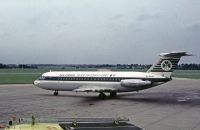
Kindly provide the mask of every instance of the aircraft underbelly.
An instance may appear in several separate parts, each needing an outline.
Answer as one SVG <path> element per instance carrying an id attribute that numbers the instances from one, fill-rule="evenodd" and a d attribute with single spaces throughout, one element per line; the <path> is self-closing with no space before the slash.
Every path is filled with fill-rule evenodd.
<path id="1" fill-rule="evenodd" d="M 94 86 L 101 87 L 113 88 L 118 92 L 123 92 L 136 91 L 141 89 L 139 88 L 130 88 L 122 87 L 120 83 L 121 82 L 88 82 L 81 81 L 77 82 L 62 82 L 60 86 L 58 88 L 59 91 L 71 91 L 75 89 L 77 89 L 84 86 L 85 87 L 91 87 L 89 86 L 94 87 Z"/>
<path id="2" fill-rule="evenodd" d="M 70 91 L 76 89 L 77 89 L 84 86 L 87 87 L 91 87 L 89 86 L 93 87 L 95 86 L 102 87 L 100 86 L 104 87 L 113 88 L 119 89 L 121 87 L 120 83 L 114 82 L 110 83 L 102 82 L 94 82 L 80 81 L 76 82 L 70 81 L 64 81 L 59 88 L 61 90 L 66 91 Z"/>

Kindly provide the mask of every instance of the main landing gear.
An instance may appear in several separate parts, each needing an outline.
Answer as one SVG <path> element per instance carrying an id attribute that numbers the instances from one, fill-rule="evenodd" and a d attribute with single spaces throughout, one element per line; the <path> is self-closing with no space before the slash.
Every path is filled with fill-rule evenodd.
<path id="1" fill-rule="evenodd" d="M 54 92 L 54 96 L 58 96 L 58 90 L 55 90 Z"/>
<path id="2" fill-rule="evenodd" d="M 99 98 L 101 99 L 105 99 L 106 98 L 106 94 L 102 92 L 99 93 Z"/>
<path id="3" fill-rule="evenodd" d="M 110 92 L 110 97 L 113 98 L 117 97 L 117 93 L 115 92 Z"/>
<path id="4" fill-rule="evenodd" d="M 99 98 L 101 99 L 105 99 L 107 97 L 105 93 L 101 92 L 99 94 Z M 115 92 L 110 92 L 110 97 L 113 98 L 117 97 L 117 93 Z"/>

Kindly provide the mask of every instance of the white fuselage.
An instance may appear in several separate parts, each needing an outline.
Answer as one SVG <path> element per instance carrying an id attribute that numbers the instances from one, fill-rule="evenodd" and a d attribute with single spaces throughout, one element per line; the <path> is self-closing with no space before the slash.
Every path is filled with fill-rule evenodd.
<path id="1" fill-rule="evenodd" d="M 49 90 L 64 91 L 73 91 L 80 88 L 84 87 L 85 88 L 91 88 L 98 87 L 98 89 L 102 87 L 102 88 L 110 90 L 117 92 L 122 92 L 137 91 L 145 89 L 156 86 L 171 80 L 171 79 L 162 76 L 149 73 L 141 72 L 114 72 L 110 71 L 106 72 L 105 71 L 99 72 L 101 71 L 92 72 L 88 72 L 82 71 L 84 72 L 76 71 L 56 71 L 54 72 L 49 72 L 45 73 L 38 79 L 34 81 L 34 85 L 35 85 L 41 88 Z M 121 81 L 123 80 L 127 80 L 128 79 L 133 80 L 134 85 L 132 86 L 126 87 L 128 86 L 123 86 Z M 145 85 L 141 85 L 140 81 L 142 82 L 147 81 L 151 83 L 149 85 L 149 83 Z"/>

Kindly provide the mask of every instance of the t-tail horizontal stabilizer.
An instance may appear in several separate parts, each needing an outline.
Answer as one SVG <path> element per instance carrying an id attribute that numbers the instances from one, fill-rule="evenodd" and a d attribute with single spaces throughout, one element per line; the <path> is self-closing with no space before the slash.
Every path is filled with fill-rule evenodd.
<path id="1" fill-rule="evenodd" d="M 172 78 L 171 77 L 172 72 L 176 69 L 178 63 L 182 56 L 193 56 L 190 54 L 185 53 L 187 52 L 181 51 L 173 51 L 170 53 L 162 53 L 161 52 L 159 61 L 152 65 L 150 69 L 146 72 L 151 73 L 163 76 L 168 78 Z"/>

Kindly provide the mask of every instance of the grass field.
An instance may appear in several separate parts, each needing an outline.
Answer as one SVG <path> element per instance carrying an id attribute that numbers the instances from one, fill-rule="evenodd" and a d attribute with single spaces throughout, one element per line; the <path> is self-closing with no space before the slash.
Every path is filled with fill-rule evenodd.
<path id="1" fill-rule="evenodd" d="M 175 70 L 173 74 L 171 75 L 174 77 L 187 78 L 196 79 L 200 79 L 200 70 Z"/>
<path id="2" fill-rule="evenodd" d="M 33 83 L 33 81 L 39 77 L 42 73 L 47 72 L 50 70 L 48 69 L 0 69 L 0 84 L 28 84 Z M 189 78 L 196 79 L 200 79 L 200 70 L 176 70 L 173 74 L 172 76 L 174 77 Z M 94 69 L 79 69 L 79 71 L 89 70 L 96 70 Z M 64 70 L 68 71 L 73 69 L 64 69 Z M 144 70 L 133 70 L 136 71 L 146 71 Z M 63 69 L 57 69 L 58 70 L 62 70 L 63 72 Z M 123 71 L 123 70 L 117 70 L 119 71 Z M 125 70 L 124 71 L 128 71 L 129 70 Z M 54 71 L 56 70 L 51 70 Z"/>

